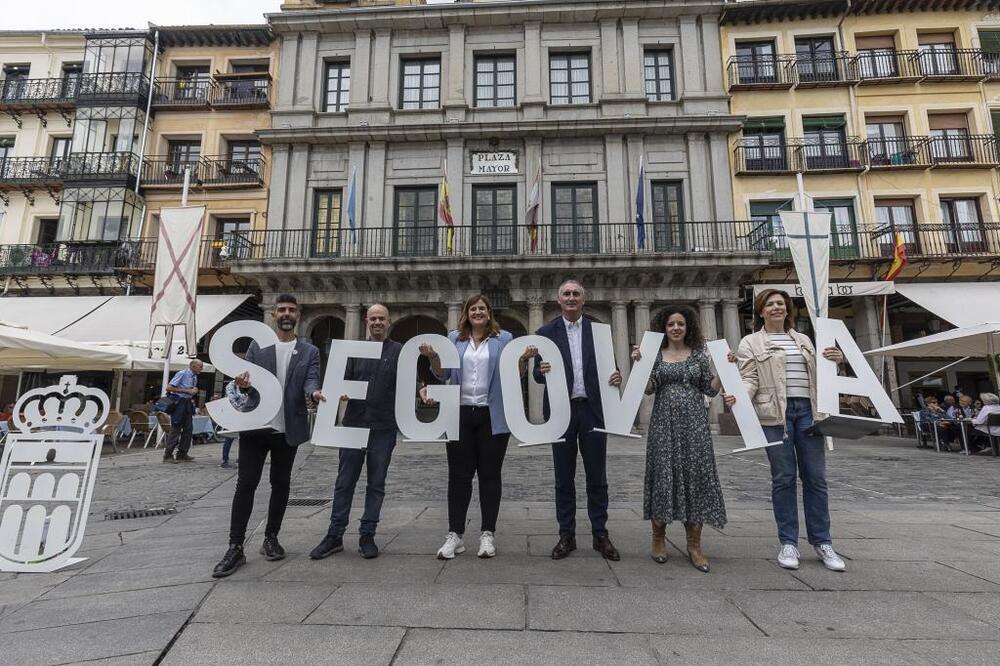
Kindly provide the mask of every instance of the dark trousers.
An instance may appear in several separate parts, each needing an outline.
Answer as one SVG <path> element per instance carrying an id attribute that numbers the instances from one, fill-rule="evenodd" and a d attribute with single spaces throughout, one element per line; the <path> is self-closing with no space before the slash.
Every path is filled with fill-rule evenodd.
<path id="1" fill-rule="evenodd" d="M 501 470 L 510 437 L 510 433 L 492 434 L 489 407 L 461 406 L 460 411 L 460 429 L 458 441 L 449 441 L 446 446 L 449 472 L 448 481 L 448 508 L 449 530 L 460 535 L 464 533 L 468 508 L 471 500 L 473 477 L 478 474 L 481 515 L 481 530 L 495 532 L 502 492 Z"/>
<path id="2" fill-rule="evenodd" d="M 586 400 L 578 399 L 570 402 L 571 415 L 570 424 L 561 442 L 552 444 L 552 449 L 555 480 L 555 494 L 557 518 L 561 535 L 575 536 L 576 504 L 576 490 L 575 481 L 577 454 L 582 458 L 585 471 L 588 514 L 594 536 L 607 536 L 606 526 L 608 515 L 608 488 L 606 474 L 606 434 L 592 431 L 598 424 L 596 415 Z"/>
<path id="3" fill-rule="evenodd" d="M 362 466 L 367 464 L 367 484 L 365 494 L 365 505 L 360 526 L 360 534 L 374 536 L 377 526 L 385 494 L 385 486 L 388 468 L 396 442 L 396 431 L 370 429 L 366 450 L 340 448 L 338 475 L 335 483 L 330 523 L 328 535 L 341 538 L 349 522 L 350 509 Z"/>
<path id="4" fill-rule="evenodd" d="M 277 433 L 270 429 L 243 432 L 240 436 L 240 462 L 231 516 L 230 543 L 242 545 L 245 540 L 247 526 L 252 512 L 255 492 L 260 481 L 264 465 L 269 453 L 271 457 L 270 478 L 271 490 L 265 536 L 277 537 L 289 499 L 291 474 L 297 448 L 287 445 L 284 433 Z"/>
<path id="5" fill-rule="evenodd" d="M 171 430 L 166 439 L 166 448 L 163 456 L 167 458 L 173 457 L 175 448 L 179 456 L 187 455 L 192 443 L 192 437 L 194 406 L 193 400 L 181 399 L 177 404 L 175 409 L 171 416 Z"/>
<path id="6" fill-rule="evenodd" d="M 234 437 L 223 437 L 222 458 L 222 462 L 228 462 L 229 460 L 231 448 L 235 439 Z"/>
<path id="7" fill-rule="evenodd" d="M 782 444 L 767 447 L 766 452 L 770 463 L 772 482 L 772 505 L 780 543 L 797 545 L 799 536 L 796 475 L 801 479 L 808 542 L 813 546 L 831 543 L 825 458 L 825 444 L 822 436 L 806 434 L 806 429 L 813 425 L 811 401 L 805 398 L 788 398 L 786 402 L 786 423 L 783 434 L 781 426 L 763 426 L 769 442 L 783 437 Z"/>

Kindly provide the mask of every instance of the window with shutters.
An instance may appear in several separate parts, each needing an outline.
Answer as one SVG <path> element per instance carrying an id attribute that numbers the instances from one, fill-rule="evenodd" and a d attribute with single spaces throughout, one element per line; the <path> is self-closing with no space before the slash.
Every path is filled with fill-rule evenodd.
<path id="1" fill-rule="evenodd" d="M 974 154 L 970 139 L 970 134 L 968 128 L 968 120 L 965 114 L 929 114 L 928 119 L 930 130 L 930 142 L 931 159 L 935 162 L 956 162 L 971 161 Z"/>
<path id="2" fill-rule="evenodd" d="M 741 143 L 745 168 L 749 171 L 783 171 L 788 169 L 787 149 L 785 135 L 784 120 L 780 117 L 748 119 L 743 126 Z"/>
<path id="3" fill-rule="evenodd" d="M 945 227 L 945 234 L 947 250 L 951 254 L 976 252 L 983 252 L 986 247 L 978 198 L 940 198 L 942 221 Z"/>
<path id="4" fill-rule="evenodd" d="M 803 82 L 832 81 L 839 80 L 833 37 L 802 37 L 795 40 L 796 54 L 796 66 L 799 80 Z"/>
<path id="5" fill-rule="evenodd" d="M 895 41 L 892 35 L 876 35 L 874 36 L 859 36 L 855 39 L 857 54 L 858 74 L 863 79 L 894 78 L 900 76 L 901 68 L 901 59 L 895 48 Z"/>
<path id="6" fill-rule="evenodd" d="M 930 76 L 943 75 L 953 75 L 959 73 L 959 64 L 954 35 L 950 33 L 935 33 L 918 35 L 918 49 L 920 70 L 922 74 Z"/>
<path id="7" fill-rule="evenodd" d="M 866 118 L 866 134 L 870 165 L 875 166 L 902 165 L 917 163 L 916 144 L 907 139 L 903 116 L 871 116 Z"/>
<path id="8" fill-rule="evenodd" d="M 914 203 L 912 199 L 874 199 L 877 228 L 874 234 L 874 240 L 879 250 L 880 256 L 888 258 L 894 256 L 896 232 L 900 233 L 909 256 L 919 254 L 920 246 L 916 231 L 916 221 Z"/>
<path id="9" fill-rule="evenodd" d="M 771 250 L 777 250 L 784 256 L 790 257 L 784 229 L 780 218 L 779 211 L 793 211 L 793 200 L 776 200 L 750 201 L 750 217 L 754 224 L 751 233 L 751 249 L 766 251 Z"/>
<path id="10" fill-rule="evenodd" d="M 978 34 L 980 45 L 982 66 L 984 69 L 984 73 L 992 77 L 1000 74 L 1000 31 L 994 30 L 980 30 Z"/>
<path id="11" fill-rule="evenodd" d="M 821 169 L 844 168 L 848 167 L 848 159 L 845 130 L 846 124 L 844 116 L 807 117 L 803 119 L 804 151 L 807 169 Z"/>
<path id="12" fill-rule="evenodd" d="M 832 217 L 831 222 L 831 259 L 849 259 L 858 257 L 858 242 L 855 215 L 855 207 L 853 199 L 816 199 L 814 205 L 816 210 L 830 213 Z"/>

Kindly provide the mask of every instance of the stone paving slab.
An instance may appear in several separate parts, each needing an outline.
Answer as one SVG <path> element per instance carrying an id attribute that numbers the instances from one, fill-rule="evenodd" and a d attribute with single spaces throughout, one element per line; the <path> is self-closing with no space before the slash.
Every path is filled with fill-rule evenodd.
<path id="1" fill-rule="evenodd" d="M 409 630 L 392 664 L 402 666 L 414 666 L 430 664 L 503 664 L 511 666 L 547 666 L 553 664 L 587 664 L 595 666 L 652 666 L 658 663 L 645 635 L 631 634 L 523 631 L 478 631 L 414 629 Z"/>
<path id="2" fill-rule="evenodd" d="M 809 585 L 779 567 L 776 563 L 760 559 L 726 559 L 711 557 L 710 562 L 711 571 L 707 574 L 693 568 L 686 555 L 671 557 L 665 564 L 660 564 L 649 558 L 628 558 L 609 564 L 621 587 L 644 588 L 662 590 L 696 590 L 700 589 L 723 590 L 733 589 L 790 590 L 809 590 Z"/>
<path id="3" fill-rule="evenodd" d="M 405 630 L 397 627 L 339 627 L 320 625 L 258 625 L 202 624 L 194 623 L 185 630 L 162 663 L 167 666 L 216 666 L 220 664 L 255 664 L 285 666 L 292 664 L 349 664 L 353 666 L 383 666 L 389 663 L 403 637 Z"/>
<path id="4" fill-rule="evenodd" d="M 950 567 L 996 584 L 1000 584 L 1000 562 L 995 559 L 991 560 L 987 560 L 965 561 L 965 553 L 962 553 L 962 560 L 958 561 L 946 561 L 945 564 Z"/>
<path id="5" fill-rule="evenodd" d="M 976 618 L 995 627 L 1000 627 L 1000 593 L 994 592 L 970 593 L 959 593 L 927 592 L 929 596 L 961 610 L 966 614 Z"/>
<path id="6" fill-rule="evenodd" d="M 486 560 L 479 559 L 474 552 L 468 552 L 446 563 L 436 582 L 449 585 L 470 583 L 487 584 L 509 584 L 595 586 L 607 587 L 617 585 L 616 579 L 605 561 L 597 553 L 577 551 L 568 558 L 559 561 L 513 554 Z"/>
<path id="7" fill-rule="evenodd" d="M 981 640 L 960 641 L 956 640 L 915 640 L 913 641 L 903 641 L 897 644 L 900 654 L 909 653 L 913 655 L 911 663 L 932 666 L 993 666 L 997 665 L 998 643 L 993 641 Z"/>
<path id="8" fill-rule="evenodd" d="M 124 622 L 118 619 L 20 632 L 14 635 L 17 639 L 5 638 L 2 644 L 3 663 L 21 666 L 40 666 L 115 657 L 143 652 L 160 653 L 188 617 L 190 611 L 183 611 L 137 617 Z"/>
<path id="9" fill-rule="evenodd" d="M 841 666 L 845 664 L 877 666 L 914 664 L 914 655 L 904 648 L 906 641 L 892 641 L 861 639 L 798 639 L 763 637 L 728 637 L 724 639 L 684 636 L 649 636 L 649 641 L 661 664 L 807 664 L 821 666 Z"/>
<path id="10" fill-rule="evenodd" d="M 147 615 L 194 609 L 206 596 L 211 588 L 209 582 L 168 587 L 44 601 L 35 601 L 11 613 L 0 621 L 0 634 L 118 619 L 122 620 Z M 6 640 L 17 640 L 16 636 Z"/>
<path id="11" fill-rule="evenodd" d="M 802 581 L 814 590 L 899 591 L 1000 592 L 1000 586 L 996 585 L 936 562 L 886 562 L 865 560 L 850 562 L 848 572 L 832 572 L 820 567 L 810 566 L 800 568 L 791 575 Z"/>
<path id="12" fill-rule="evenodd" d="M 392 583 L 434 582 L 445 565 L 432 555 L 407 555 L 381 556 L 373 560 L 364 560 L 356 552 L 346 551 L 315 562 L 306 556 L 289 557 L 277 568 L 265 576 L 265 580 L 272 581 Z M 243 568 L 230 579 L 237 580 L 243 577 Z"/>
<path id="13" fill-rule="evenodd" d="M 733 592 L 731 597 L 754 623 L 770 636 L 788 637 L 868 638 L 1000 640 L 1000 631 L 926 595 L 914 592 Z"/>
<path id="14" fill-rule="evenodd" d="M 161 652 L 152 651 L 93 660 L 88 660 L 85 662 L 74 662 L 68 666 L 145 666 L 155 663 Z"/>
<path id="15" fill-rule="evenodd" d="M 970 541 L 958 542 L 952 539 L 921 539 L 916 532 L 911 538 L 885 539 L 840 539 L 835 537 L 834 546 L 846 557 L 857 560 L 902 561 L 942 561 L 947 562 L 957 559 L 1000 559 L 994 551 L 996 543 L 984 541 Z M 801 551 L 809 547 L 805 544 L 800 544 Z M 808 555 L 812 556 L 811 547 Z"/>
<path id="16" fill-rule="evenodd" d="M 523 629 L 525 624 L 525 589 L 519 585 L 460 585 L 349 583 L 341 586 L 308 617 L 306 624 L 362 625 L 474 629 Z"/>
<path id="17" fill-rule="evenodd" d="M 206 581 L 210 572 L 179 562 L 174 566 L 137 569 L 89 574 L 84 572 L 47 591 L 41 598 L 46 600 L 157 588 L 162 588 Z"/>
<path id="18" fill-rule="evenodd" d="M 216 585 L 198 609 L 192 621 L 240 624 L 298 624 L 308 617 L 337 589 L 337 584 L 315 580 L 309 583 L 260 581 L 227 581 L 227 585 Z"/>

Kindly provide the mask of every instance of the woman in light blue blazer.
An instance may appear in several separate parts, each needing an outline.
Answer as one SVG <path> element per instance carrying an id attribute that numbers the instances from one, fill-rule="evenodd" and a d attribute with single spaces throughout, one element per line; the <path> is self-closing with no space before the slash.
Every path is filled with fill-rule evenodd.
<path id="1" fill-rule="evenodd" d="M 502 492 L 501 471 L 510 435 L 504 413 L 499 367 L 500 356 L 504 348 L 512 339 L 512 335 L 501 328 L 494 317 L 492 305 L 486 295 L 478 294 L 466 300 L 459 320 L 458 329 L 449 333 L 448 338 L 457 347 L 461 366 L 447 371 L 442 369 L 439 356 L 430 345 L 421 345 L 420 352 L 429 358 L 433 372 L 438 378 L 460 386 L 460 421 L 459 440 L 447 442 L 449 532 L 443 545 L 437 552 L 438 559 L 450 559 L 466 550 L 463 539 L 468 508 L 471 500 L 473 477 L 478 473 L 482 524 L 478 557 L 491 558 L 496 554 L 494 537 Z M 537 354 L 537 349 L 529 346 L 519 359 L 522 377 L 526 372 L 528 359 Z"/>

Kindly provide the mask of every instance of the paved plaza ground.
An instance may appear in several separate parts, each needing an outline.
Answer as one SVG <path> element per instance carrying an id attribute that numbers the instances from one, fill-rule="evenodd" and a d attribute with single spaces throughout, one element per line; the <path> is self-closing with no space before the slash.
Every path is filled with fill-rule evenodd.
<path id="1" fill-rule="evenodd" d="M 662 566 L 649 559 L 648 525 L 640 516 L 645 449 L 643 440 L 613 440 L 609 447 L 610 531 L 623 560 L 609 564 L 589 548 L 585 512 L 578 517 L 581 550 L 555 563 L 547 556 L 556 539 L 550 458 L 546 448 L 510 449 L 504 470 L 505 483 L 495 560 L 479 560 L 469 552 L 446 564 L 433 557 L 446 531 L 446 465 L 443 445 L 399 445 L 393 460 L 378 542 L 383 555 L 367 562 L 355 553 L 358 509 L 343 553 L 315 563 L 306 555 L 326 531 L 329 506 L 290 506 L 281 538 L 289 558 L 270 564 L 257 555 L 267 491 L 258 493 L 247 566 L 228 579 L 213 581 L 209 572 L 225 550 L 234 473 L 218 468 L 219 445 L 197 446 L 193 464 L 162 465 L 159 450 L 103 456 L 81 564 L 53 574 L 0 574 L 0 665 L 101 663 L 112 664 L 549 664 L 762 663 L 983 664 L 1000 662 L 1000 459 L 917 450 L 909 439 L 879 438 L 841 444 L 828 460 L 834 539 L 848 561 L 847 573 L 828 573 L 803 541 L 803 566 L 793 573 L 777 567 L 775 530 L 769 506 L 769 477 L 763 452 L 724 456 L 739 441 L 721 436 L 715 441 L 730 520 L 723 532 L 706 528 L 704 548 L 712 563 L 711 574 L 698 573 L 683 557 L 683 527 L 668 527 L 674 556 Z M 302 447 L 293 484 L 295 498 L 329 498 L 336 469 L 336 451 Z M 176 506 L 177 514 L 151 518 L 104 520 L 107 510 Z M 478 536 L 478 510 L 467 533 L 474 546 Z"/>

